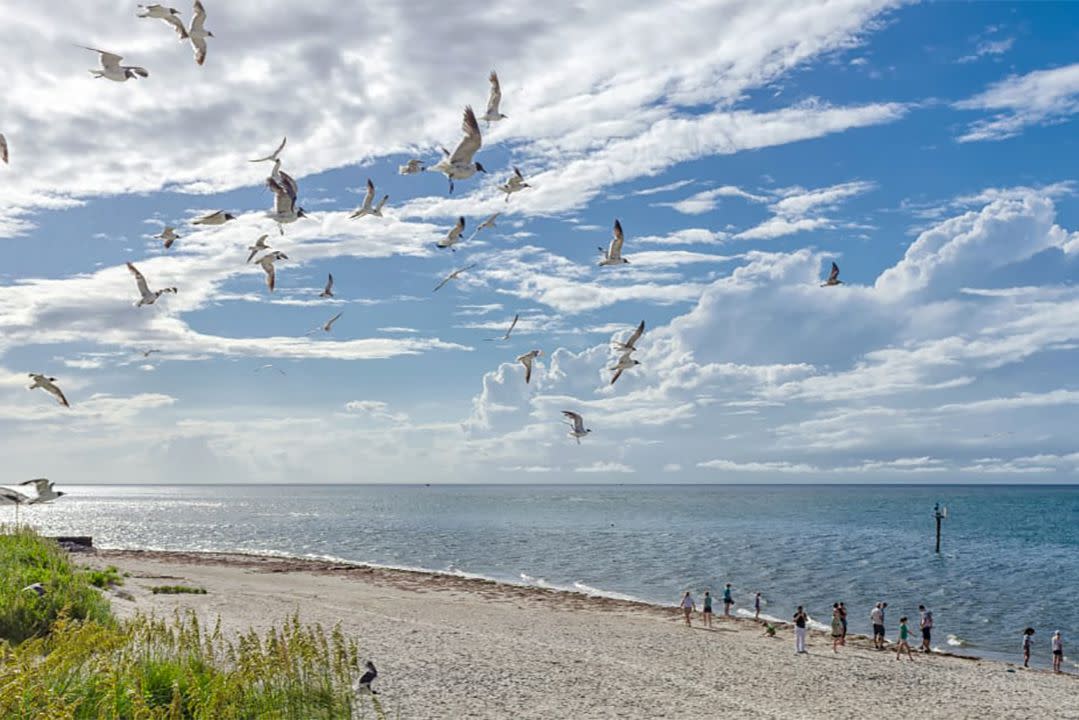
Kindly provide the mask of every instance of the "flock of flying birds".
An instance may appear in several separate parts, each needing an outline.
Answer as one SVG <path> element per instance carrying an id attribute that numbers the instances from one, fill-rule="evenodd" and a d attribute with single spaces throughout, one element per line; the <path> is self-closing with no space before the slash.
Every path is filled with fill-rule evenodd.
<path id="1" fill-rule="evenodd" d="M 474 158 L 483 145 L 479 119 L 491 124 L 508 118 L 500 109 L 502 94 L 498 74 L 493 70 L 489 76 L 490 89 L 485 115 L 478 119 L 471 106 L 465 106 L 462 123 L 463 137 L 453 152 L 441 147 L 442 156 L 437 163 L 429 166 L 416 157 L 398 168 L 402 176 L 434 171 L 446 176 L 451 194 L 457 182 L 488 171 Z M 276 223 L 280 234 L 284 236 L 285 226 L 310 216 L 297 204 L 298 182 L 282 168 L 281 154 L 288 142 L 285 137 L 272 153 L 249 162 L 273 162 L 272 169 L 264 184 L 274 195 L 273 209 L 266 216 Z M 201 0 L 194 0 L 191 26 L 185 27 L 178 10 L 157 4 L 140 6 L 138 17 L 164 20 L 176 31 L 181 41 L 191 41 L 196 63 L 203 66 L 207 55 L 207 39 L 215 36 L 204 27 L 207 15 Z M 80 45 L 99 54 L 102 69 L 89 71 L 96 77 L 118 82 L 149 77 L 149 72 L 141 66 L 121 65 L 123 56 Z M 268 292 L 274 292 L 276 285 L 276 262 L 290 259 L 286 254 L 270 247 L 265 233 L 248 248 L 247 263 L 255 263 L 265 272 Z M 643 320 L 625 341 L 614 343 L 621 356 L 612 368 L 612 385 L 627 371 L 641 363 L 632 357 L 646 328 Z M 625 238 L 620 221 L 615 220 L 611 239 L 607 248 L 600 247 L 600 267 L 620 266 L 631 262 L 622 255 Z M 135 307 L 153 305 L 162 295 L 177 293 L 176 286 L 152 290 L 145 276 L 129 261 L 126 267 L 135 279 L 140 298 Z M 384 195 L 376 202 L 376 186 L 369 178 L 362 203 L 349 218 L 380 217 L 390 196 Z M 51 394 L 65 407 L 71 406 L 53 377 L 31 372 L 33 383 L 29 389 L 41 389 Z M 513 167 L 513 173 L 499 188 L 508 203 L 512 195 L 530 187 L 520 169 Z M 460 217 L 445 237 L 437 242 L 437 247 L 455 252 L 464 235 L 466 220 Z M 569 435 L 578 441 L 590 433 L 579 413 L 567 410 L 562 413 L 571 428 Z M 232 214 L 219 209 L 194 220 L 191 225 L 219 226 L 237 218 Z M 525 370 L 525 382 L 529 384 L 535 360 L 543 355 L 542 350 L 534 349 L 516 358 Z M 167 226 L 157 237 L 167 251 L 180 238 L 175 227 Z M 477 266 L 473 263 L 453 271 L 434 287 L 433 293 Z M 338 314 L 305 335 L 329 332 L 343 313 Z M 501 213 L 495 213 L 481 223 L 468 239 L 493 226 Z M 838 267 L 833 261 L 830 276 L 821 286 L 841 285 Z M 0 161 L 8 165 L 9 153 L 7 139 L 0 133 Z M 331 272 L 319 298 L 333 298 L 334 279 Z M 518 313 L 504 335 L 490 340 L 508 341 L 519 319 Z M 142 353 L 146 357 L 159 350 L 152 349 Z M 257 370 L 276 368 L 265 364 Z"/>

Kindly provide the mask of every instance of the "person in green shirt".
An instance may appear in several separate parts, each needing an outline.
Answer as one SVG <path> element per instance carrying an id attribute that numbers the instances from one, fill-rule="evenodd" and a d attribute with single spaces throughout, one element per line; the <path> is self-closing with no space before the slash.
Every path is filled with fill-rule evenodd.
<path id="1" fill-rule="evenodd" d="M 897 660 L 901 660 L 901 654 L 905 648 L 909 658 L 913 663 L 913 657 L 909 643 L 909 628 L 907 624 L 907 616 L 900 617 L 899 638 L 897 652 Z"/>

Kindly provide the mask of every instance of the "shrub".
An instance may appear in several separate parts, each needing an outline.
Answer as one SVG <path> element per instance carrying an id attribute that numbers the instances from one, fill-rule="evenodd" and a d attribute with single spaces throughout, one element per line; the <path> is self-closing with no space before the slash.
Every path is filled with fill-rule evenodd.
<path id="1" fill-rule="evenodd" d="M 173 585 L 169 586 L 154 586 L 150 588 L 153 594 L 205 594 L 208 592 L 203 588 L 178 585 Z"/>

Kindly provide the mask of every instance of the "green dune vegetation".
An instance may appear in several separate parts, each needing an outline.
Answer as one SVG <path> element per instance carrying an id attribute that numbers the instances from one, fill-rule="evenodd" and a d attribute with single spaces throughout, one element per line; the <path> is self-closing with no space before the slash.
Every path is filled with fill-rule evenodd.
<path id="1" fill-rule="evenodd" d="M 328 632 L 320 626 L 304 626 L 297 617 L 261 635 L 253 631 L 229 638 L 218 626 L 204 627 L 192 612 L 165 619 L 139 615 L 129 621 L 114 618 L 103 589 L 123 582 L 116 570 L 96 571 L 77 569 L 57 544 L 26 529 L 6 529 L 0 536 L 0 717 L 9 720 L 67 719 L 136 720 L 219 720 L 257 718 L 297 720 L 384 717 L 376 698 L 365 696 L 360 704 L 351 688 L 361 672 L 356 641 L 345 638 L 337 627 Z M 43 595 L 22 588 L 38 582 L 46 589 Z"/>

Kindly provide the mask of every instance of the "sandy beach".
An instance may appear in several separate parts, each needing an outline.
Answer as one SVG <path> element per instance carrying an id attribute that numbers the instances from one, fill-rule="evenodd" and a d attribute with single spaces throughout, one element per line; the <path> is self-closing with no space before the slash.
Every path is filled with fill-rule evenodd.
<path id="1" fill-rule="evenodd" d="M 115 612 L 171 614 L 175 608 L 192 608 L 209 622 L 219 616 L 226 631 L 263 628 L 298 612 L 303 622 L 340 625 L 379 666 L 383 706 L 390 717 L 413 718 L 639 718 L 880 718 L 911 714 L 925 718 L 1079 718 L 1079 678 L 1019 669 L 1010 664 L 937 655 L 896 662 L 894 653 L 874 651 L 866 639 L 854 639 L 836 656 L 823 634 L 810 633 L 809 656 L 794 656 L 791 628 L 781 628 L 777 639 L 764 638 L 760 626 L 748 620 L 717 619 L 714 630 L 686 629 L 674 609 L 450 576 L 311 561 L 240 555 L 123 551 L 100 551 L 83 557 L 92 565 L 114 564 L 130 575 L 123 589 L 134 599 L 114 598 Z M 183 584 L 206 588 L 207 595 L 152 595 L 151 586 Z"/>

